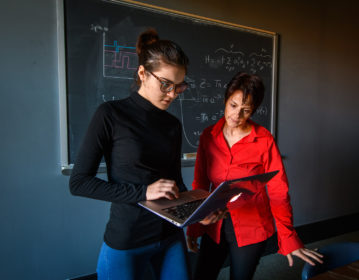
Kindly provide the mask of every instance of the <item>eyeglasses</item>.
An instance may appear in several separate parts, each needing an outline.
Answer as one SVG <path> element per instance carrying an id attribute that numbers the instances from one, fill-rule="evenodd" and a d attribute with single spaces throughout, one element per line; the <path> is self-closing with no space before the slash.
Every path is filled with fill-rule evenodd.
<path id="1" fill-rule="evenodd" d="M 165 80 L 164 79 L 157 76 L 154 73 L 147 71 L 160 82 L 160 89 L 162 92 L 167 94 L 173 90 L 174 90 L 175 94 L 180 94 L 184 92 L 188 87 L 188 85 L 186 82 L 182 82 L 178 84 L 175 84 L 172 82 Z"/>

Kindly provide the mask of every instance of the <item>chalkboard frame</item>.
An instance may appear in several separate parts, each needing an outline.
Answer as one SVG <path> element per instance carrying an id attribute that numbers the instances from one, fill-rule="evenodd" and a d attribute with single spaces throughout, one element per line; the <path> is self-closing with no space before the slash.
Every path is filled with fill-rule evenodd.
<path id="1" fill-rule="evenodd" d="M 101 0 L 105 2 L 114 3 L 147 10 L 151 12 L 160 13 L 183 18 L 196 22 L 207 23 L 214 24 L 226 28 L 237 29 L 241 31 L 254 33 L 272 38 L 272 42 L 273 46 L 272 51 L 272 80 L 270 92 L 271 96 L 270 131 L 275 137 L 276 127 L 276 110 L 277 88 L 277 67 L 278 45 L 278 34 L 270 31 L 254 28 L 232 23 L 188 13 L 130 0 Z M 61 165 L 61 170 L 63 175 L 69 175 L 73 167 L 73 163 L 69 162 L 68 116 L 67 99 L 66 63 L 65 42 L 65 29 L 64 0 L 57 0 L 57 18 L 58 74 L 59 106 L 60 122 Z M 182 159 L 182 167 L 193 166 L 196 158 L 189 157 L 188 159 Z M 102 174 L 106 172 L 105 164 L 101 162 L 98 172 Z"/>

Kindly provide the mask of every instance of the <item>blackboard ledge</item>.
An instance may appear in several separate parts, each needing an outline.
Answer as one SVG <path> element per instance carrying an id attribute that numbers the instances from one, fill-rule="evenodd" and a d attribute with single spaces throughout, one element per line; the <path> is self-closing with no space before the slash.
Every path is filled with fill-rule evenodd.
<path id="1" fill-rule="evenodd" d="M 64 165 L 61 167 L 61 171 L 62 175 L 69 176 L 71 175 L 72 170 L 74 166 L 74 164 L 70 164 L 68 165 Z M 105 163 L 101 163 L 98 169 L 98 172 L 96 173 L 107 173 L 106 167 Z"/>

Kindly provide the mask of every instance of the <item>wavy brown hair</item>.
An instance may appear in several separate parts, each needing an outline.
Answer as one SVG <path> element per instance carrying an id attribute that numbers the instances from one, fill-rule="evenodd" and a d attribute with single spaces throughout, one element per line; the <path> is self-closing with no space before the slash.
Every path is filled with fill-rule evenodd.
<path id="1" fill-rule="evenodd" d="M 239 72 L 232 78 L 227 87 L 225 94 L 225 104 L 229 98 L 238 90 L 243 91 L 243 98 L 242 102 L 245 103 L 250 95 L 252 98 L 253 111 L 252 116 L 263 101 L 265 88 L 261 78 L 256 75 L 251 75 L 243 72 Z"/>

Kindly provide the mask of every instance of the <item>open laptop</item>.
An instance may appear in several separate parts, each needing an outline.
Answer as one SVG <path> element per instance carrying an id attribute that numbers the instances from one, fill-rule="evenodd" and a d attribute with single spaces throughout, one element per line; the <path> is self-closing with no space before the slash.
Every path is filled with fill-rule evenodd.
<path id="1" fill-rule="evenodd" d="M 179 198 L 173 200 L 169 200 L 165 198 L 154 200 L 149 200 L 138 202 L 139 205 L 179 227 L 184 227 L 202 220 L 211 213 L 216 210 L 226 208 L 228 202 L 253 195 L 256 192 L 278 173 L 277 171 L 276 171 L 255 175 L 222 182 L 212 193 L 199 189 L 179 193 Z"/>

